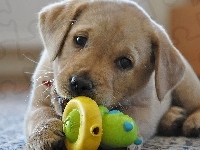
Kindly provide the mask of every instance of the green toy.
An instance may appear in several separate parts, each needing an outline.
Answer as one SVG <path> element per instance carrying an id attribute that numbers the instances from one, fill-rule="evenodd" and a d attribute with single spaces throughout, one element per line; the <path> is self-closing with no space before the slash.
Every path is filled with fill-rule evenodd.
<path id="1" fill-rule="evenodd" d="M 91 150 L 97 150 L 100 145 L 104 147 L 111 148 L 115 148 L 126 147 L 134 143 L 135 145 L 139 145 L 143 142 L 138 136 L 138 128 L 134 120 L 129 116 L 124 114 L 118 110 L 109 111 L 106 107 L 102 106 L 97 106 L 95 102 L 91 99 L 86 97 L 81 96 L 74 99 L 70 100 L 69 104 L 66 107 L 69 111 L 69 114 L 64 111 L 63 116 L 63 131 L 66 136 L 66 146 L 68 150 L 76 150 L 80 149 L 80 150 L 89 148 Z M 89 136 L 86 138 L 82 136 Z M 81 127 L 84 126 L 84 130 L 83 127 Z"/>
<path id="2" fill-rule="evenodd" d="M 68 140 L 72 143 L 74 143 L 78 138 L 80 123 L 80 114 L 78 110 L 77 109 L 73 109 L 69 114 L 67 117 L 65 122 L 64 123 L 63 130 Z"/>
<path id="3" fill-rule="evenodd" d="M 124 114 L 118 110 L 114 110 L 110 111 L 105 107 L 103 106 L 99 106 L 102 116 L 102 123 L 103 133 L 101 141 L 101 145 L 108 147 L 115 148 L 126 147 L 134 143 L 135 145 L 139 145 L 143 142 L 142 141 L 138 136 L 138 128 L 135 122 L 132 118 L 127 115 Z"/>

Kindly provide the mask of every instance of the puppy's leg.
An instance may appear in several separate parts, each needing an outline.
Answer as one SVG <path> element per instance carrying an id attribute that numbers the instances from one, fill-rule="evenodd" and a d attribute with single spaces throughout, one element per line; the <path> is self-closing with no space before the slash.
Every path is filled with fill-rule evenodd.
<path id="1" fill-rule="evenodd" d="M 26 127 L 27 145 L 27 149 L 42 149 L 46 150 L 46 149 L 50 150 L 57 149 L 65 149 L 64 140 L 65 140 L 64 135 L 62 132 L 62 125 L 61 116 L 57 115 L 53 107 L 50 102 L 50 98 L 46 98 L 46 94 L 44 92 L 42 98 L 38 98 L 38 97 L 41 93 L 38 96 L 38 90 L 41 90 L 42 87 L 38 87 L 36 91 L 33 92 L 34 95 L 28 113 L 26 117 Z"/>
<path id="2" fill-rule="evenodd" d="M 47 57 L 48 55 L 45 50 L 42 56 L 34 74 L 33 79 L 33 85 L 30 104 L 29 107 L 26 117 L 25 122 L 25 130 L 27 141 L 27 149 L 36 150 L 49 149 L 47 150 L 58 149 L 65 149 L 64 142 L 64 136 L 62 132 L 62 125 L 61 116 L 58 115 L 55 110 L 51 103 L 52 94 L 50 93 L 54 90 L 51 89 L 54 87 L 47 86 L 42 83 L 45 81 L 53 80 L 53 76 L 52 65 L 48 59 Z"/>
<path id="3" fill-rule="evenodd" d="M 180 84 L 176 87 L 175 92 L 175 96 L 179 105 L 187 111 L 188 117 L 184 123 L 183 126 L 183 134 L 187 136 L 199 137 L 200 135 L 200 84 L 199 80 L 190 66 L 189 66 L 186 61 L 186 66 L 187 66 L 185 75 L 183 79 Z"/>
<path id="4" fill-rule="evenodd" d="M 162 118 L 158 127 L 158 133 L 159 135 L 170 136 L 177 136 L 182 134 L 182 129 L 183 123 L 186 119 L 187 115 L 186 117 L 186 111 L 182 108 L 174 106 L 172 107 L 166 112 Z"/>
<path id="5" fill-rule="evenodd" d="M 191 137 L 200 137 L 200 109 L 198 110 L 191 115 L 187 118 L 183 125 L 183 131 L 184 135 Z"/>
<path id="6" fill-rule="evenodd" d="M 30 136 L 27 137 L 27 142 L 26 147 L 27 145 L 27 149 L 40 149 L 47 150 L 45 149 L 51 150 L 58 149 L 63 150 L 65 149 L 64 140 L 64 136 L 62 132 L 62 123 L 59 118 L 58 120 L 57 118 L 49 108 L 43 108 L 35 110 L 35 112 L 30 115 L 31 119 L 37 121 L 35 120 L 39 121 L 37 123 L 33 121 L 32 124 L 29 121 L 29 125 L 33 125 L 34 124 L 35 126 L 32 131 L 30 135 Z"/>

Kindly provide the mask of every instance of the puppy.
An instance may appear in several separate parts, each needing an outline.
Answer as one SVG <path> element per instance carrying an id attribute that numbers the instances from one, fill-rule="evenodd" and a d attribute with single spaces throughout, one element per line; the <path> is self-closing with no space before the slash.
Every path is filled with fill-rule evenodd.
<path id="1" fill-rule="evenodd" d="M 39 15 L 39 28 L 44 46 L 44 50 L 33 77 L 33 84 L 30 103 L 26 119 L 25 129 L 28 149 L 64 149 L 64 136 L 62 132 L 62 124 L 61 117 L 63 109 L 66 104 L 71 98 L 82 95 L 90 97 L 95 100 L 98 104 L 102 104 L 110 109 L 117 108 L 135 119 L 139 127 L 139 131 L 144 140 L 148 139 L 157 133 L 165 135 L 177 135 L 194 136 L 198 137 L 200 133 L 200 84 L 198 79 L 191 67 L 179 52 L 173 45 L 165 31 L 161 26 L 154 22 L 144 10 L 135 3 L 127 0 L 67 0 L 52 4 L 42 9 Z M 172 103 L 177 105 L 172 107 Z"/>

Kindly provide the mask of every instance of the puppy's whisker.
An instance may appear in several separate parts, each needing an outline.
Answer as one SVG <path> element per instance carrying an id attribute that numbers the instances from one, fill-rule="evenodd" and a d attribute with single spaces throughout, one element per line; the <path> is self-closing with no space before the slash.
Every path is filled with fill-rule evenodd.
<path id="1" fill-rule="evenodd" d="M 102 101 L 102 105 L 105 106 L 106 106 L 106 102 L 104 101 Z"/>
<path id="2" fill-rule="evenodd" d="M 36 81 L 40 81 L 38 80 L 44 77 L 43 76 L 39 76 L 36 80 Z"/>
<path id="3" fill-rule="evenodd" d="M 30 74 L 34 74 L 34 72 L 25 72 L 23 73 Z M 37 70 L 37 72 L 46 72 L 46 70 L 42 71 Z M 53 73 L 53 72 L 52 71 L 52 73 Z"/>
<path id="4" fill-rule="evenodd" d="M 49 74 L 53 74 L 53 72 L 45 72 L 44 75 Z"/>
<path id="5" fill-rule="evenodd" d="M 49 95 L 48 95 L 42 100 L 45 100 L 51 96 Z"/>
<path id="6" fill-rule="evenodd" d="M 51 101 L 50 106 L 53 107 L 54 107 L 55 101 L 56 98 L 52 98 Z"/>
<path id="7" fill-rule="evenodd" d="M 40 72 L 41 71 L 42 72 L 46 72 L 50 70 L 43 69 L 45 70 L 39 69 L 41 70 L 36 70 Z M 52 72 L 53 74 L 53 71 Z"/>
<path id="8" fill-rule="evenodd" d="M 122 111 L 123 111 L 128 108 L 126 108 L 126 107 L 119 102 L 118 103 L 118 104 Z"/>
<path id="9" fill-rule="evenodd" d="M 54 72 L 49 71 L 45 70 L 37 70 L 37 71 L 42 73 L 53 74 Z"/>
<path id="10" fill-rule="evenodd" d="M 49 97 L 51 96 L 49 94 L 46 97 L 44 97 L 45 92 L 47 92 L 49 90 L 49 87 L 46 88 L 41 94 L 40 96 L 41 98 L 38 100 L 38 103 L 44 101 Z M 43 97 L 44 97 L 44 98 Z"/>
<path id="11" fill-rule="evenodd" d="M 31 59 L 24 54 L 22 55 L 28 60 L 36 64 L 39 64 L 39 62 L 37 62 Z M 52 69 L 51 67 L 45 65 L 41 65 L 47 68 Z"/>
<path id="12" fill-rule="evenodd" d="M 114 98 L 116 100 L 117 99 L 113 94 L 112 98 L 113 97 L 113 99 L 111 99 L 111 101 L 115 101 L 113 100 Z"/>
<path id="13" fill-rule="evenodd" d="M 41 77 L 42 79 L 45 75 L 54 74 L 50 72 L 46 72 L 42 74 L 35 80 L 38 81 Z M 50 77 L 49 75 L 48 77 Z"/>
<path id="14" fill-rule="evenodd" d="M 44 78 L 48 78 L 50 76 L 43 76 Z"/>
<path id="15" fill-rule="evenodd" d="M 49 90 L 49 87 L 47 87 L 42 93 L 43 94 L 48 91 L 46 90 Z"/>
<path id="16" fill-rule="evenodd" d="M 46 75 L 48 74 L 43 74 L 37 78 L 36 81 L 40 81 L 38 80 L 44 77 L 49 77 L 47 78 L 51 77 Z"/>
<path id="17" fill-rule="evenodd" d="M 44 85 L 42 83 L 37 86 L 34 88 L 36 89 Z"/>
<path id="18" fill-rule="evenodd" d="M 29 72 L 24 72 L 25 74 L 29 74 L 33 75 L 35 73 Z"/>

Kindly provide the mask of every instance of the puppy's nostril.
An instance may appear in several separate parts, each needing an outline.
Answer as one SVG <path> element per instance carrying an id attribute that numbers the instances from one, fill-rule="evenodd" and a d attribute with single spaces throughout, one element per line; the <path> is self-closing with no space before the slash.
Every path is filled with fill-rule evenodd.
<path id="1" fill-rule="evenodd" d="M 78 85 L 77 80 L 74 76 L 71 80 L 71 87 L 75 88 L 74 89 L 78 88 Z"/>
<path id="2" fill-rule="evenodd" d="M 79 95 L 89 96 L 88 93 L 90 93 L 93 88 L 93 84 L 92 81 L 86 78 L 77 76 L 75 76 L 71 78 L 70 84 L 72 92 L 76 93 L 74 94 L 81 96 Z"/>

